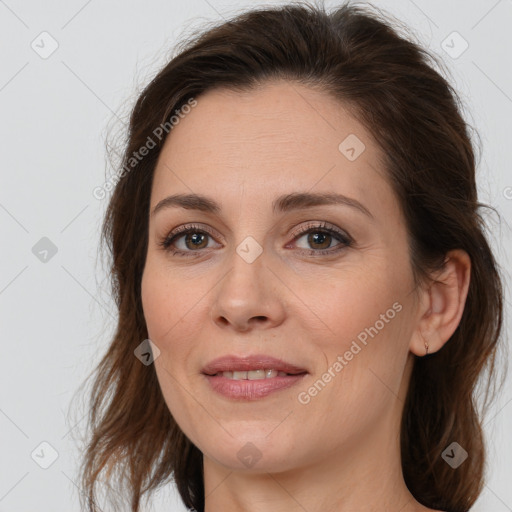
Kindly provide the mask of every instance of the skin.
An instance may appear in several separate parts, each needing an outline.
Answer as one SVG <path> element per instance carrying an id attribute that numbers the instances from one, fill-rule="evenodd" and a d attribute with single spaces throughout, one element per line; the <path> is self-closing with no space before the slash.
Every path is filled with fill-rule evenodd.
<path id="1" fill-rule="evenodd" d="M 166 403 L 181 429 L 204 455 L 206 512 L 219 510 L 270 511 L 432 511 L 416 501 L 405 485 L 400 462 L 399 427 L 414 356 L 424 356 L 426 339 L 431 354 L 441 348 L 460 322 L 469 283 L 470 258 L 462 251 L 452 251 L 442 272 L 435 275 L 441 283 L 414 289 L 405 224 L 397 199 L 382 169 L 380 148 L 365 129 L 339 102 L 317 89 L 278 80 L 246 93 L 217 89 L 200 96 L 196 107 L 174 127 L 165 144 L 156 167 L 151 198 L 151 212 L 163 198 L 176 193 L 204 194 L 221 204 L 220 214 L 174 207 L 164 208 L 150 217 L 147 259 L 142 280 L 142 300 L 149 336 L 162 352 L 154 364 Z M 269 354 L 305 368 L 309 373 L 299 385 L 255 401 L 234 401 L 212 392 L 200 371 L 208 361 L 225 354 Z M 349 349 L 353 341 L 397 302 L 403 307 L 362 348 L 306 405 L 298 401 L 298 393 L 306 391 Z M 272 201 L 280 195 L 296 192 L 336 192 L 358 200 L 372 213 L 371 217 L 347 205 L 323 205 L 277 214 L 272 211 Z M 194 254 L 188 256 L 173 255 L 158 244 L 177 227 L 190 222 L 212 230 L 198 250 L 182 235 L 174 247 Z M 350 235 L 354 243 L 348 247 L 334 237 L 318 241 L 296 231 L 325 221 Z M 356 134 L 366 149 L 352 162 L 337 148 L 349 134 Z M 250 264 L 235 249 L 250 235 L 264 251 Z M 262 457 L 250 468 L 236 455 L 250 441 Z M 325 248 L 341 251 L 327 255 L 310 254 Z"/>

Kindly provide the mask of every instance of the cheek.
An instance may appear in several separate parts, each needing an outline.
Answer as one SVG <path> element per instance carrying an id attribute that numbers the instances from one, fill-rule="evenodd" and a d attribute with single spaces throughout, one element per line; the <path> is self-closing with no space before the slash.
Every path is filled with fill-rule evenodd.
<path id="1" fill-rule="evenodd" d="M 141 284 L 141 295 L 143 310 L 149 337 L 160 349 L 160 356 L 154 361 L 156 373 L 164 399 L 175 420 L 184 431 L 189 431 L 196 405 L 190 398 L 185 389 L 189 389 L 187 373 L 191 371 L 186 365 L 198 335 L 197 331 L 199 323 L 193 321 L 192 313 L 196 311 L 198 298 L 182 292 L 176 282 L 171 280 L 164 270 L 157 268 L 150 259 L 145 268 Z M 180 383 L 187 383 L 184 388 Z"/>
<path id="2" fill-rule="evenodd" d="M 332 275 L 313 281 L 308 281 L 307 286 L 299 292 L 309 307 L 311 314 L 304 320 L 303 327 L 306 331 L 311 329 L 311 325 L 317 324 L 323 327 L 326 332 L 326 340 L 350 340 L 356 338 L 358 334 L 373 326 L 378 322 L 377 329 L 382 332 L 389 331 L 389 326 L 400 315 L 398 311 L 404 300 L 407 287 L 403 278 L 399 278 L 396 273 L 375 262 L 371 264 L 359 265 L 351 269 L 345 269 L 336 275 Z"/>
<path id="3" fill-rule="evenodd" d="M 326 376 L 328 390 L 323 396 L 327 403 L 342 400 L 345 407 L 358 409 L 357 403 L 371 403 L 380 410 L 380 405 L 394 399 L 389 389 L 398 389 L 408 353 L 408 342 L 411 335 L 409 281 L 408 267 L 396 265 L 391 266 L 382 258 L 367 259 L 364 265 L 358 265 L 339 274 L 336 279 L 319 280 L 302 291 L 315 315 L 296 316 L 302 318 L 300 329 L 311 334 L 310 340 L 315 342 L 319 353 L 323 353 L 324 364 L 320 370 L 336 377 Z M 320 328 L 317 334 L 313 333 L 313 324 Z"/>
<path id="4" fill-rule="evenodd" d="M 146 265 L 143 275 L 141 285 L 141 297 L 144 316 L 148 330 L 149 338 L 156 342 L 160 346 L 159 342 L 164 331 L 164 327 L 168 322 L 168 315 L 169 307 L 172 306 L 172 296 L 167 293 L 165 280 L 159 279 L 157 274 L 150 265 Z"/>
<path id="5" fill-rule="evenodd" d="M 171 278 L 165 265 L 155 265 L 151 260 L 144 271 L 141 286 L 141 295 L 143 310 L 149 337 L 160 349 L 160 356 L 155 362 L 158 376 L 166 398 L 175 404 L 180 401 L 176 398 L 181 392 L 180 386 L 175 381 L 184 382 L 194 378 L 198 369 L 194 364 L 197 360 L 195 353 L 205 340 L 204 327 L 209 319 L 210 310 L 208 302 L 204 296 L 205 287 L 200 280 L 188 279 L 180 280 L 175 276 Z"/>
<path id="6" fill-rule="evenodd" d="M 156 342 L 164 344 L 169 337 L 173 337 L 176 331 L 180 330 L 180 326 L 192 311 L 199 300 L 197 296 L 197 288 L 191 282 L 182 284 L 171 278 L 166 269 L 155 263 L 150 259 L 146 265 L 141 282 L 141 297 L 144 315 L 150 338 Z"/>

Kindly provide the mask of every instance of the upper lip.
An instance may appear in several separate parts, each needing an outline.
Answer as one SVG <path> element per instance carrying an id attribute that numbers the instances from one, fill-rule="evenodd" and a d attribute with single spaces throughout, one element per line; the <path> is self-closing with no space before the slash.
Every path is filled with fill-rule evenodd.
<path id="1" fill-rule="evenodd" d="M 277 358 L 266 355 L 257 354 L 243 357 L 240 357 L 232 355 L 222 356 L 211 361 L 202 369 L 202 373 L 209 375 L 214 375 L 217 373 L 227 371 L 245 371 L 263 369 L 272 369 L 291 374 L 296 374 L 307 373 L 306 369 L 300 367 Z"/>

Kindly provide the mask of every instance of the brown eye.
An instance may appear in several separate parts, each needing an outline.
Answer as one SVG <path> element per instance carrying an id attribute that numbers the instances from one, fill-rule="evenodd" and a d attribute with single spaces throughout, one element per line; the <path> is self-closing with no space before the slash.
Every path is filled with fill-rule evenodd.
<path id="1" fill-rule="evenodd" d="M 324 255 L 336 253 L 350 246 L 353 242 L 349 236 L 341 231 L 333 227 L 326 227 L 326 222 L 321 225 L 308 225 L 305 230 L 299 232 L 294 239 L 296 243 L 303 238 L 305 239 L 305 245 L 298 247 L 307 251 L 311 255 Z"/>
<path id="2" fill-rule="evenodd" d="M 318 232 L 310 232 L 307 236 L 308 243 L 313 247 L 311 248 L 320 249 L 328 249 L 333 238 L 329 233 L 317 231 Z"/>
<path id="3" fill-rule="evenodd" d="M 191 232 L 184 235 L 184 243 L 187 248 L 192 250 L 205 248 L 208 244 L 207 237 L 210 235 L 203 233 L 195 232 Z M 181 238 L 180 236 L 176 238 Z M 205 243 L 206 240 L 206 245 Z"/>
<path id="4" fill-rule="evenodd" d="M 159 243 L 165 250 L 170 252 L 174 255 L 195 256 L 200 254 L 201 250 L 208 248 L 209 239 L 213 239 L 213 235 L 205 228 L 192 225 L 185 225 L 172 231 L 166 238 Z"/>

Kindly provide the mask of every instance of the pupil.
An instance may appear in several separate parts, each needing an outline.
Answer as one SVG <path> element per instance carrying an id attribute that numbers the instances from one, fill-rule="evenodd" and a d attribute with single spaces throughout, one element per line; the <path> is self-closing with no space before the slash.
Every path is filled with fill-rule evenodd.
<path id="1" fill-rule="evenodd" d="M 195 247 L 195 248 L 199 247 L 199 246 L 205 237 L 205 234 L 194 233 L 193 234 L 189 234 L 186 238 L 186 242 L 192 241 L 192 243 Z"/>
<path id="2" fill-rule="evenodd" d="M 310 238 L 309 242 L 313 244 L 317 244 L 324 245 L 320 248 L 325 248 L 329 246 L 329 242 L 328 239 L 329 235 L 325 233 L 321 233 L 317 232 L 318 233 L 311 233 L 309 237 Z M 325 243 L 327 240 L 327 244 Z"/>

